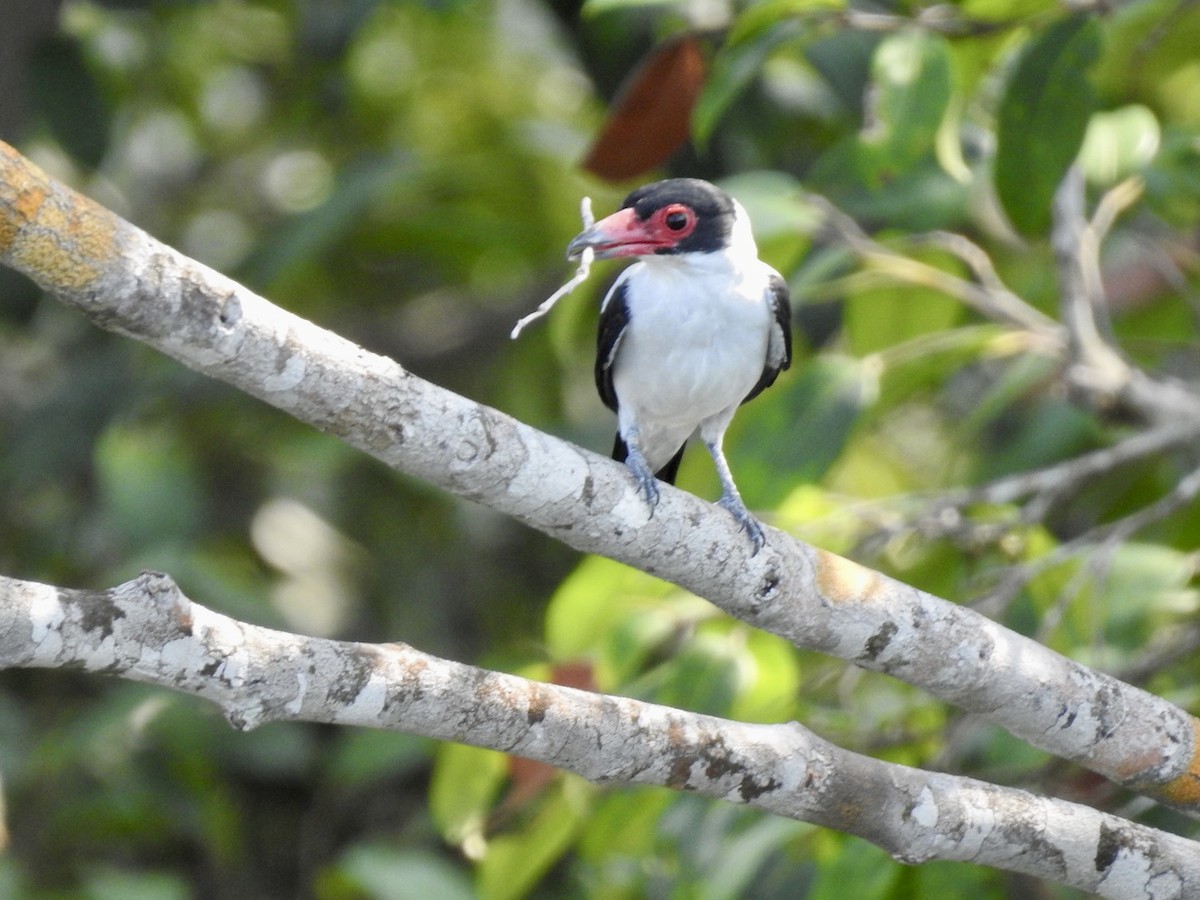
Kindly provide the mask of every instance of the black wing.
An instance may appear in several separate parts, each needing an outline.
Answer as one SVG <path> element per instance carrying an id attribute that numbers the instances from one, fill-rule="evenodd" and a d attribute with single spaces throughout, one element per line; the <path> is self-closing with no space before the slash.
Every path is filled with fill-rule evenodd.
<path id="1" fill-rule="evenodd" d="M 613 363 L 629 319 L 626 279 L 622 276 L 605 297 L 600 311 L 595 368 L 595 382 L 602 401 L 615 413 L 618 408 L 618 402 L 613 385 L 612 372 Z"/>
<path id="2" fill-rule="evenodd" d="M 790 367 L 792 351 L 791 311 L 789 290 L 785 281 L 779 274 L 772 271 L 769 279 L 766 298 L 772 309 L 774 320 L 769 336 L 766 360 L 761 377 L 742 402 L 747 402 L 772 385 L 780 372 Z"/>

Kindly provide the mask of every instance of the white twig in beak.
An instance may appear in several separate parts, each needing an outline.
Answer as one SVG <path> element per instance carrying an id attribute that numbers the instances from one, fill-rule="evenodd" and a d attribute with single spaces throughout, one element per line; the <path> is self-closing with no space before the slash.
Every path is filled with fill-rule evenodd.
<path id="1" fill-rule="evenodd" d="M 558 301 L 587 279 L 594 256 L 594 249 L 586 246 L 580 255 L 578 267 L 574 275 L 553 294 L 539 305 L 535 311 L 521 318 L 514 327 L 510 335 L 510 339 L 516 339 L 524 328 L 532 322 L 546 315 Z M 580 212 L 585 232 L 594 224 L 590 197 L 584 196 L 581 201 Z"/>

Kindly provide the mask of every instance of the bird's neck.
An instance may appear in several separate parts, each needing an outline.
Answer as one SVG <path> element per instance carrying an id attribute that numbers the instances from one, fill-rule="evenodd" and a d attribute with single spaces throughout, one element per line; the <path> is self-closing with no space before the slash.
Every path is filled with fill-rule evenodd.
<path id="1" fill-rule="evenodd" d="M 737 281 L 758 264 L 756 249 L 752 239 L 747 246 L 733 246 L 714 251 L 682 254 L 643 257 L 643 262 L 650 270 L 665 276 L 671 275 L 689 278 L 701 278 Z"/>

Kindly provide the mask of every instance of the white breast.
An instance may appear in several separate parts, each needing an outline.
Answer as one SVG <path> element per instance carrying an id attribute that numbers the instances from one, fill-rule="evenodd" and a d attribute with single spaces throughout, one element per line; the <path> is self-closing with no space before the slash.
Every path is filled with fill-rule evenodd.
<path id="1" fill-rule="evenodd" d="M 613 384 L 619 403 L 622 428 L 636 423 L 647 460 L 653 469 L 663 466 L 703 421 L 720 417 L 726 422 L 760 378 L 764 367 L 772 318 L 767 298 L 769 269 L 756 259 L 746 266 L 734 266 L 724 253 L 699 260 L 676 257 L 648 258 L 627 270 L 629 320 L 613 364 Z"/>

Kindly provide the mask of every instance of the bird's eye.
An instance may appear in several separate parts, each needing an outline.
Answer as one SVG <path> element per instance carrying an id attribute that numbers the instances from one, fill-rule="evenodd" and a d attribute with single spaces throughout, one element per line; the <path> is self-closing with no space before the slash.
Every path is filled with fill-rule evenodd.
<path id="1" fill-rule="evenodd" d="M 687 228 L 690 220 L 687 213 L 680 211 L 674 211 L 668 213 L 665 217 L 664 221 L 667 227 L 673 231 L 681 231 Z"/>

